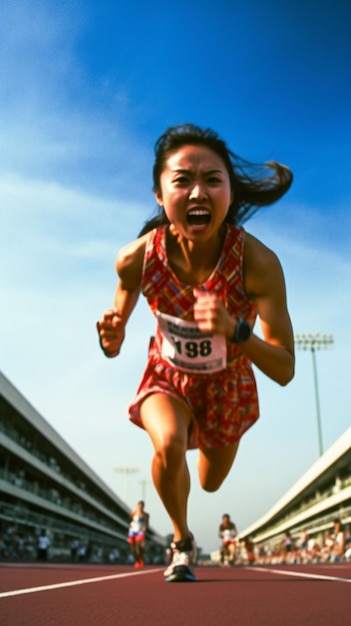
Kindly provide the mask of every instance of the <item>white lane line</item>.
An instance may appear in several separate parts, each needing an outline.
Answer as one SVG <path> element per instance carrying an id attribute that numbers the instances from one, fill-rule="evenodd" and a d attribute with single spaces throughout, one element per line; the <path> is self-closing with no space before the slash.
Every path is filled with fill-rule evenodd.
<path id="1" fill-rule="evenodd" d="M 20 589 L 12 591 L 4 592 L 0 593 L 0 598 L 33 593 L 50 590 L 57 589 L 79 585 L 101 582 L 120 578 L 124 578 L 149 574 L 157 572 L 162 571 L 162 568 L 156 568 L 158 569 L 147 570 L 143 571 L 119 574 L 72 581 L 37 587 Z"/>
<path id="2" fill-rule="evenodd" d="M 326 580 L 342 582 L 351 583 L 351 579 L 333 576 L 329 576 L 316 574 L 311 574 L 300 572 L 288 570 L 282 570 L 266 568 L 254 567 L 249 568 L 253 570 L 284 575 L 289 576 L 308 578 L 319 580 Z"/>

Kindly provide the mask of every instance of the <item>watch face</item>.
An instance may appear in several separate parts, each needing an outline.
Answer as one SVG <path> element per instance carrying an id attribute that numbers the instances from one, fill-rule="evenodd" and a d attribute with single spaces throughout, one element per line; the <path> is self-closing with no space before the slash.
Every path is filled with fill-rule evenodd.
<path id="1" fill-rule="evenodd" d="M 237 329 L 237 333 L 236 333 L 238 342 L 239 341 L 245 341 L 249 339 L 251 332 L 251 328 L 249 324 L 246 320 L 240 320 L 238 323 Z"/>

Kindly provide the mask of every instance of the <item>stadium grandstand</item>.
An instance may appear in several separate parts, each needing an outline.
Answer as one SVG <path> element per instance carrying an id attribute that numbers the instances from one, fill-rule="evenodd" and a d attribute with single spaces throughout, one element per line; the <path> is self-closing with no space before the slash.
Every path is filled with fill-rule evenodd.
<path id="1" fill-rule="evenodd" d="M 332 534 L 334 523 L 336 519 L 340 521 L 349 538 L 351 525 L 351 427 L 312 465 L 312 466 L 286 493 L 266 514 L 240 533 L 240 539 L 243 544 L 248 541 L 253 543 L 256 554 L 262 553 L 279 554 L 279 548 L 283 543 L 286 536 L 290 537 L 293 545 L 298 549 L 305 536 L 314 539 L 319 546 L 324 546 L 328 533 Z"/>
<path id="2" fill-rule="evenodd" d="M 93 562 L 107 562 L 126 563 L 130 557 L 127 537 L 130 509 L 92 470 L 19 392 L 0 371 L 0 558 L 36 559 L 38 538 L 44 532 L 48 539 L 50 560 L 81 560 Z M 146 545 L 146 561 L 152 563 L 163 562 L 166 540 L 149 527 Z"/>

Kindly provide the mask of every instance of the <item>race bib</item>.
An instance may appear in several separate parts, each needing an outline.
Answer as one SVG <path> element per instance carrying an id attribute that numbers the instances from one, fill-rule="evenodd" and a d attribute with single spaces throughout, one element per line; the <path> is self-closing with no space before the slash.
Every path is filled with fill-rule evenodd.
<path id="1" fill-rule="evenodd" d="M 228 541 L 234 539 L 235 535 L 233 531 L 234 530 L 227 529 L 223 531 L 223 540 Z"/>
<path id="2" fill-rule="evenodd" d="M 225 369 L 227 364 L 227 353 L 226 340 L 224 336 L 201 332 L 198 328 L 196 323 L 182 320 L 179 318 L 159 312 L 156 313 L 162 338 L 161 354 L 163 358 L 176 368 L 187 372 L 210 373 L 219 371 Z"/>

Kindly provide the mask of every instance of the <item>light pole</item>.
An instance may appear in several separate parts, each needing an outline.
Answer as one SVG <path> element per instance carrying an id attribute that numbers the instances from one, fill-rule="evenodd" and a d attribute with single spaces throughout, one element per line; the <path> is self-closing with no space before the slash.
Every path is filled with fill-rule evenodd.
<path id="1" fill-rule="evenodd" d="M 128 495 L 129 479 L 129 475 L 131 474 L 138 473 L 140 469 L 133 467 L 119 467 L 114 469 L 117 473 L 121 473 L 125 475 L 125 494 L 124 498 L 126 503 L 128 504 Z"/>
<path id="2" fill-rule="evenodd" d="M 320 412 L 320 408 L 318 384 L 317 373 L 316 358 L 315 351 L 322 349 L 327 349 L 329 345 L 333 344 L 333 336 L 330 334 L 323 334 L 325 335 L 319 334 L 299 334 L 295 336 L 295 343 L 298 349 L 306 350 L 310 349 L 312 356 L 315 394 L 316 408 L 318 433 L 319 451 L 320 457 L 323 453 L 323 448 L 322 433 Z"/>
<path id="3" fill-rule="evenodd" d="M 148 483 L 149 482 L 145 479 L 139 481 L 142 486 L 142 499 L 145 503 L 146 497 L 146 486 Z"/>

